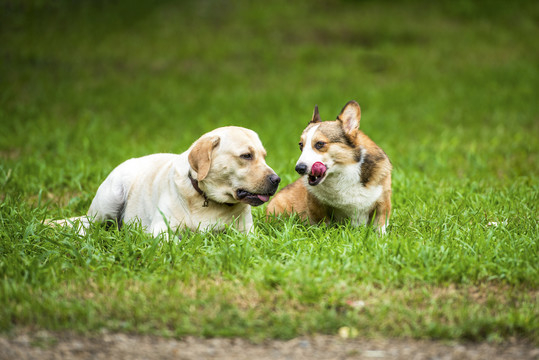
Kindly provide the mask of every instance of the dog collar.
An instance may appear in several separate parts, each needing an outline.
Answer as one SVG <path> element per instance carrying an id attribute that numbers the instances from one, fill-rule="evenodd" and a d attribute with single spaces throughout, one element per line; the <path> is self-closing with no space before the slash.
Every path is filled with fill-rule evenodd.
<path id="1" fill-rule="evenodd" d="M 194 179 L 191 175 L 189 171 L 188 173 L 188 177 L 190 180 L 193 187 L 199 194 L 203 196 L 204 200 L 203 207 L 208 207 L 209 203 L 209 200 L 207 196 L 204 191 L 202 191 L 198 185 L 198 180 Z M 225 203 L 225 205 L 229 206 L 233 206 L 234 204 L 229 203 Z"/>
<path id="2" fill-rule="evenodd" d="M 193 187 L 199 194 L 203 196 L 204 200 L 203 207 L 208 207 L 208 202 L 209 202 L 206 194 L 202 191 L 198 185 L 198 180 L 193 179 L 189 171 L 188 173 L 188 177 L 190 180 Z"/>

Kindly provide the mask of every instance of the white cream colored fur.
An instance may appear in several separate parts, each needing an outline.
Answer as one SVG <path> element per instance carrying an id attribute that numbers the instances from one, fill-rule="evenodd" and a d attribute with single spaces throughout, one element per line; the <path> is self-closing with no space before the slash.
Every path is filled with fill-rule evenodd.
<path id="1" fill-rule="evenodd" d="M 237 127 L 224 127 L 205 134 L 185 152 L 181 154 L 155 154 L 127 160 L 114 169 L 100 186 L 91 204 L 87 216 L 55 221 L 55 224 L 79 226 L 79 231 L 83 234 L 92 222 L 121 219 L 123 223 L 138 221 L 150 233 L 156 236 L 170 229 L 187 228 L 194 230 L 221 230 L 227 225 L 234 225 L 242 232 L 251 232 L 253 224 L 250 205 L 241 202 L 234 193 L 239 187 L 255 193 L 266 175 L 275 173 L 264 161 L 266 153 L 258 136 L 253 130 Z M 208 174 L 198 184 L 208 197 L 207 207 L 203 206 L 205 198 L 194 189 L 188 174 L 197 180 L 198 174 L 189 162 L 189 154 L 199 141 L 213 141 L 218 143 L 210 155 L 211 163 Z M 250 162 L 239 160 L 240 155 L 251 152 L 256 159 Z"/>

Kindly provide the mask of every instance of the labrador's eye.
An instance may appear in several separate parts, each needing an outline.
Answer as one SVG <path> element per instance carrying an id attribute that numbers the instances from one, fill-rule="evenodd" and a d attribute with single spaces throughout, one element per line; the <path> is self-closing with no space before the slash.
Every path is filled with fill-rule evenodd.
<path id="1" fill-rule="evenodd" d="M 326 144 L 325 142 L 319 141 L 320 142 L 316 142 L 314 146 L 317 150 L 319 150 L 323 148 Z"/>
<path id="2" fill-rule="evenodd" d="M 253 158 L 252 154 L 251 153 L 248 153 L 240 155 L 240 159 L 241 158 L 245 160 L 252 160 Z"/>
<path id="3" fill-rule="evenodd" d="M 300 151 L 304 150 L 303 149 L 303 145 L 304 146 L 303 142 L 299 142 L 299 145 L 298 143 Z"/>

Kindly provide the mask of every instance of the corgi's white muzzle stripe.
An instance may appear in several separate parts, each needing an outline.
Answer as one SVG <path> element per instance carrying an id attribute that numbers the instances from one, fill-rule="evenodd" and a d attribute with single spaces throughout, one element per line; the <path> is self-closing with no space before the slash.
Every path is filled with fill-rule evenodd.
<path id="1" fill-rule="evenodd" d="M 319 126 L 317 125 L 310 129 L 306 136 L 306 140 L 303 149 L 302 153 L 295 166 L 297 166 L 304 163 L 307 167 L 306 174 L 309 174 L 314 163 L 322 160 L 320 155 L 316 153 L 312 146 L 312 140 Z"/>

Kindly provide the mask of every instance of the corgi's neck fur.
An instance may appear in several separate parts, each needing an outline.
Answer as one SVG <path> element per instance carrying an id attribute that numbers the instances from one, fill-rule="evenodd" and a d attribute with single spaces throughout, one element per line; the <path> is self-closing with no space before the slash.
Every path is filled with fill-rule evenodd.
<path id="1" fill-rule="evenodd" d="M 350 217 L 353 213 L 352 220 L 355 225 L 365 225 L 368 221 L 370 212 L 380 197 L 383 191 L 383 186 L 378 184 L 371 184 L 365 187 L 361 182 L 361 165 L 366 151 L 363 147 L 362 151 L 362 159 L 357 163 L 344 165 L 336 164 L 325 180 L 320 184 L 316 186 L 311 186 L 308 184 L 307 177 L 303 177 L 304 184 L 308 191 L 322 203 L 334 209 L 334 215 L 337 219 Z"/>

